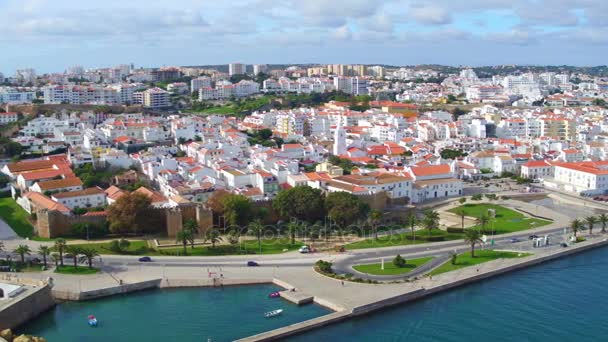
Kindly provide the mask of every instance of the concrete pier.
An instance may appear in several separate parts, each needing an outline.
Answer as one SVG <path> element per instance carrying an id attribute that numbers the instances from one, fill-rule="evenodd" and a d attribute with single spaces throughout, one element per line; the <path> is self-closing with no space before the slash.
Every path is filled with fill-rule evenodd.
<path id="1" fill-rule="evenodd" d="M 295 304 L 300 305 L 312 303 L 314 300 L 314 296 L 313 296 L 297 291 L 285 290 L 287 291 L 281 291 L 280 294 L 281 297 Z"/>

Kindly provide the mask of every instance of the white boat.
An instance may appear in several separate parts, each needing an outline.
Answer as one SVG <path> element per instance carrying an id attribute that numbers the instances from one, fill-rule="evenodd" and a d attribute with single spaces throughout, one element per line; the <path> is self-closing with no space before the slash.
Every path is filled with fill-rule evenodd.
<path id="1" fill-rule="evenodd" d="M 283 311 L 283 309 L 278 309 L 276 310 L 270 311 L 265 313 L 264 315 L 267 319 L 268 318 L 280 315 Z"/>

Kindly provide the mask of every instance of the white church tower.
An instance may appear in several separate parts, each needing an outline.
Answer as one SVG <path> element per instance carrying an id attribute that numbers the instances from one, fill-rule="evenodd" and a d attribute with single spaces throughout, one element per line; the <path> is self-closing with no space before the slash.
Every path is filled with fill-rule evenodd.
<path id="1" fill-rule="evenodd" d="M 342 125 L 342 121 L 343 120 L 339 119 L 337 125 L 334 135 L 333 152 L 333 154 L 337 156 L 341 155 L 346 154 L 346 133 Z"/>

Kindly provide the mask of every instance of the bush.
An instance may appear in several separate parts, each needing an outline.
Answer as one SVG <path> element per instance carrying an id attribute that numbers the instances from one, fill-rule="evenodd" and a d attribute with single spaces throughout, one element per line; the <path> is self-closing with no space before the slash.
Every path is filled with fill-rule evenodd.
<path id="1" fill-rule="evenodd" d="M 464 197 L 463 197 L 459 199 L 459 203 L 462 204 L 463 204 L 468 200 Z"/>
<path id="2" fill-rule="evenodd" d="M 332 265 L 332 264 L 333 263 L 322 260 L 320 260 L 316 262 L 315 265 L 320 272 L 323 273 L 329 274 L 333 274 Z"/>
<path id="3" fill-rule="evenodd" d="M 582 242 L 587 240 L 585 238 L 581 236 L 577 236 L 576 239 L 576 241 L 577 243 Z"/>
<path id="4" fill-rule="evenodd" d="M 495 194 L 486 194 L 485 196 L 487 199 L 493 201 L 491 200 L 495 200 L 497 199 L 497 195 Z"/>
<path id="5" fill-rule="evenodd" d="M 510 198 L 510 196 L 501 196 L 501 199 L 504 200 L 509 200 Z"/>
<path id="6" fill-rule="evenodd" d="M 393 264 L 397 267 L 400 268 L 405 267 L 406 263 L 406 260 L 398 254 L 393 260 Z"/>
<path id="7" fill-rule="evenodd" d="M 449 227 L 448 229 L 447 227 L 447 232 L 450 233 L 456 233 L 461 234 L 459 233 L 464 233 L 464 229 L 463 228 Z"/>
<path id="8" fill-rule="evenodd" d="M 123 253 L 129 248 L 130 244 L 129 240 L 123 239 L 119 239 L 121 240 L 112 240 L 109 244 L 109 249 L 114 252 L 117 253 Z"/>
<path id="9" fill-rule="evenodd" d="M 476 194 L 472 196 L 471 195 L 471 199 L 475 201 L 479 201 L 482 200 L 483 197 L 482 194 Z"/>

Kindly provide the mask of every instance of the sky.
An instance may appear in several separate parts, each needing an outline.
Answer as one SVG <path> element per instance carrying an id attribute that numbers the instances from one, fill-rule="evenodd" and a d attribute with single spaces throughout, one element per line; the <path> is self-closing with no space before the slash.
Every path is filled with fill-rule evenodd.
<path id="1" fill-rule="evenodd" d="M 133 63 L 138 67 L 220 64 L 239 62 L 250 64 L 340 63 L 347 64 L 385 64 L 396 65 L 435 64 L 472 66 L 507 64 L 562 65 L 605 65 L 608 51 L 608 1 L 604 0 L 260 0 L 85 0 L 0 0 L 0 72 L 10 75 L 15 69 L 33 67 L 39 72 L 61 72 L 71 65 L 81 65 L 87 68 Z"/>

